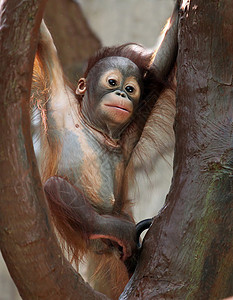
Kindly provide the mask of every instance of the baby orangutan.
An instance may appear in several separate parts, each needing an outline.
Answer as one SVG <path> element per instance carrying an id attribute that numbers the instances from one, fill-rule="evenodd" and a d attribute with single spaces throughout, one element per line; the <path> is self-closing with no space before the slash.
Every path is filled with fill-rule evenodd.
<path id="1" fill-rule="evenodd" d="M 137 253 L 135 224 L 131 212 L 130 202 L 128 198 L 127 183 L 132 174 L 129 165 L 134 150 L 141 136 L 147 120 L 158 98 L 168 84 L 168 79 L 175 63 L 177 50 L 177 23 L 178 7 L 175 8 L 171 21 L 171 25 L 156 55 L 145 51 L 140 45 L 128 44 L 117 47 L 103 48 L 93 57 L 89 61 L 86 71 L 78 83 L 77 88 L 72 88 L 64 79 L 63 74 L 52 39 L 44 23 L 41 24 L 40 37 L 34 68 L 33 98 L 35 98 L 40 109 L 42 118 L 40 134 L 41 155 L 38 159 L 44 188 L 55 225 L 77 262 L 85 253 L 88 258 L 88 277 L 93 283 L 94 288 L 106 294 L 113 299 L 118 298 L 129 278 Z"/>

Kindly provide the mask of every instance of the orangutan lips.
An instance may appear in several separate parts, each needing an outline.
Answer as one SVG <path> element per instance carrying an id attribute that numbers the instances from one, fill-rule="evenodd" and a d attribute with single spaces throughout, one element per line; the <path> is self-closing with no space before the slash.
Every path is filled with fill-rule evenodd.
<path id="1" fill-rule="evenodd" d="M 124 107 L 116 105 L 105 104 L 105 106 L 111 107 L 114 108 L 125 111 L 126 112 L 130 113 L 131 111 L 128 109 Z"/>

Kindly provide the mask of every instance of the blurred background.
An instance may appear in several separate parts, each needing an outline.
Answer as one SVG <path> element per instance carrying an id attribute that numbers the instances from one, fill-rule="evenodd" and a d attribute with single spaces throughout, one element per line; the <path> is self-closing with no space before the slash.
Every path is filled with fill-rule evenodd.
<path id="1" fill-rule="evenodd" d="M 87 18 L 91 28 L 104 45 L 109 46 L 131 42 L 139 43 L 147 47 L 154 47 L 154 46 L 162 28 L 172 12 L 174 1 L 172 0 L 87 0 L 80 0 L 76 2 L 80 3 L 84 13 Z"/>
<path id="2" fill-rule="evenodd" d="M 69 78 L 74 84 L 81 75 L 84 66 L 89 56 L 102 46 L 108 46 L 130 42 L 135 42 L 143 45 L 149 48 L 155 48 L 160 33 L 166 22 L 167 18 L 171 15 L 174 3 L 174 0 L 49 0 L 47 6 L 45 14 L 45 20 L 53 36 L 64 71 Z M 134 213 L 137 222 L 143 219 L 156 215 L 161 208 L 163 204 L 170 185 L 172 172 L 173 141 L 166 138 L 166 150 L 153 148 L 147 149 L 149 156 L 153 158 L 153 164 L 147 163 L 146 171 L 141 168 L 137 168 L 137 177 L 134 185 L 130 185 L 131 193 L 131 197 L 135 203 Z M 0 257 L 0 300 L 14 300 L 21 299 L 10 277 L 2 257 Z"/>

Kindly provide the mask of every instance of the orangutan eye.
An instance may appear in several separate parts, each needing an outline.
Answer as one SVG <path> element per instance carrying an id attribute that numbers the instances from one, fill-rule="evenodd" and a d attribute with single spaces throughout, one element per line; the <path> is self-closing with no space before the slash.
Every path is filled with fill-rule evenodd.
<path id="1" fill-rule="evenodd" d="M 114 79 L 109 79 L 108 82 L 110 86 L 116 86 L 117 85 L 117 81 Z"/>
<path id="2" fill-rule="evenodd" d="M 125 90 L 129 93 L 133 93 L 135 89 L 133 88 L 135 87 L 130 86 L 126 86 Z"/>

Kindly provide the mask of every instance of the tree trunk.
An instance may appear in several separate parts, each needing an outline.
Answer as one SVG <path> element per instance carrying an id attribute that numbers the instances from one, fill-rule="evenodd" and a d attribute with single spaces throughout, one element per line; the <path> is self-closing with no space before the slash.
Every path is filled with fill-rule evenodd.
<path id="1" fill-rule="evenodd" d="M 1 97 L 0 104 L 0 203 L 0 247 L 10 273 L 23 299 L 106 299 L 104 295 L 100 295 L 91 288 L 71 266 L 62 254 L 52 228 L 35 158 L 30 133 L 30 121 L 28 112 L 33 61 L 36 49 L 38 32 L 46 0 L 30 1 L 2 0 L 1 4 L 0 35 L 0 53 L 1 57 L 0 82 Z"/>
<path id="2" fill-rule="evenodd" d="M 232 73 L 233 67 L 233 0 L 193 0 L 180 22 L 178 63 L 177 112 L 175 125 L 176 141 L 173 182 L 163 210 L 155 220 L 145 239 L 143 249 L 138 266 L 121 299 L 220 299 L 233 295 L 233 116 L 233 107 L 232 103 L 233 95 Z"/>
<path id="3" fill-rule="evenodd" d="M 73 0 L 49 0 L 46 6 L 45 14 L 44 15 L 45 21 L 53 37 L 63 69 L 66 75 L 72 83 L 77 84 L 77 80 L 83 75 L 83 67 L 87 62 L 87 61 L 101 46 L 100 42 L 91 30 L 85 18 L 79 5 Z"/>

